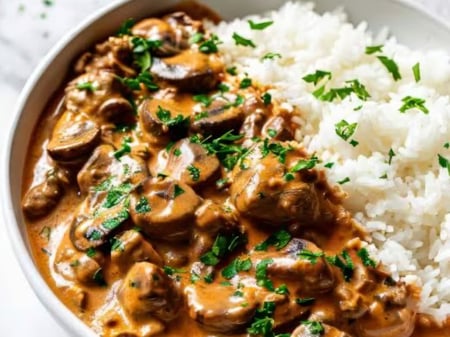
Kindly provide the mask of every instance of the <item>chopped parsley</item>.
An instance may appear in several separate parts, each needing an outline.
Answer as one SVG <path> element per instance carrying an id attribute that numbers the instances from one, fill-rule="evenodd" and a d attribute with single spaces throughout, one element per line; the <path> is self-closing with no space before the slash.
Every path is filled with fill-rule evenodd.
<path id="1" fill-rule="evenodd" d="M 177 157 L 179 157 L 181 154 L 182 153 L 180 148 L 176 148 L 175 150 L 174 148 L 173 154 Z"/>
<path id="2" fill-rule="evenodd" d="M 327 93 L 324 86 L 322 86 L 318 89 L 312 93 L 315 97 L 321 100 L 331 102 L 338 98 L 342 100 L 353 93 L 360 99 L 364 101 L 371 97 L 364 85 L 360 83 L 357 79 L 349 80 L 345 82 L 347 86 L 339 88 L 331 88 Z"/>
<path id="3" fill-rule="evenodd" d="M 261 153 L 263 157 L 263 158 L 270 154 L 271 153 L 277 157 L 279 162 L 283 164 L 286 162 L 286 156 L 288 152 L 293 150 L 293 148 L 289 145 L 285 147 L 280 143 L 276 143 L 276 142 L 269 143 L 269 139 L 266 138 L 261 146 Z"/>
<path id="4" fill-rule="evenodd" d="M 394 60 L 389 58 L 385 56 L 377 56 L 377 57 L 380 61 L 391 74 L 394 80 L 397 81 L 401 79 L 402 79 L 402 77 L 399 71 L 398 65 L 396 64 Z"/>
<path id="5" fill-rule="evenodd" d="M 174 185 L 173 194 L 173 199 L 174 199 L 186 192 L 177 184 Z"/>
<path id="6" fill-rule="evenodd" d="M 126 154 L 129 154 L 131 151 L 130 142 L 133 140 L 129 137 L 124 137 L 122 141 L 121 148 L 114 152 L 114 157 L 119 160 L 120 158 Z"/>
<path id="7" fill-rule="evenodd" d="M 138 91 L 141 90 L 141 85 L 139 84 L 143 84 L 147 89 L 151 91 L 155 91 L 159 90 L 159 86 L 155 83 L 151 74 L 147 71 L 143 72 L 141 72 L 137 77 L 133 78 L 125 77 L 121 77 L 117 76 L 121 83 L 126 86 L 130 89 L 134 91 Z"/>
<path id="8" fill-rule="evenodd" d="M 134 63 L 139 67 L 141 74 L 149 70 L 152 65 L 152 57 L 151 52 L 155 49 L 162 46 L 162 42 L 159 40 L 148 40 L 141 37 L 134 36 L 131 40 L 133 47 L 133 55 Z"/>
<path id="9" fill-rule="evenodd" d="M 288 231 L 284 230 L 280 230 L 272 234 L 264 241 L 255 246 L 255 250 L 258 251 L 265 251 L 271 246 L 275 247 L 278 251 L 286 246 L 287 246 L 290 241 L 292 237 L 290 233 Z"/>
<path id="10" fill-rule="evenodd" d="M 104 221 L 102 224 L 102 227 L 108 230 L 113 230 L 116 228 L 129 218 L 129 213 L 127 209 L 122 209 L 117 215 Z"/>
<path id="11" fill-rule="evenodd" d="M 312 264 L 316 264 L 319 258 L 325 257 L 323 252 L 313 252 L 309 250 L 305 249 L 303 249 L 298 253 L 298 257 L 301 259 L 304 259 L 308 261 Z"/>
<path id="12" fill-rule="evenodd" d="M 224 278 L 229 280 L 242 271 L 248 271 L 251 269 L 252 265 L 250 258 L 243 259 L 243 260 L 236 258 L 227 266 L 223 269 L 221 274 Z"/>
<path id="13" fill-rule="evenodd" d="M 272 21 L 268 21 L 257 23 L 251 20 L 248 20 L 249 25 L 252 30 L 263 30 L 270 26 L 275 22 Z"/>
<path id="14" fill-rule="evenodd" d="M 301 306 L 308 306 L 314 304 L 315 300 L 315 298 L 310 297 L 308 298 L 298 298 L 295 300 L 296 304 L 300 305 Z"/>
<path id="15" fill-rule="evenodd" d="M 133 187 L 130 183 L 124 183 L 117 186 L 113 187 L 110 188 L 103 203 L 102 203 L 101 207 L 106 208 L 111 208 L 117 205 L 128 197 L 129 194 Z"/>
<path id="16" fill-rule="evenodd" d="M 289 290 L 286 284 L 282 284 L 278 287 L 274 289 L 276 290 L 274 292 L 277 294 L 283 295 L 287 295 L 289 294 Z"/>
<path id="17" fill-rule="evenodd" d="M 205 111 L 195 114 L 194 119 L 194 121 L 198 121 L 202 119 L 207 118 L 209 115 L 208 111 Z"/>
<path id="18" fill-rule="evenodd" d="M 212 98 L 207 95 L 203 94 L 193 95 L 193 100 L 196 102 L 202 103 L 205 107 L 209 107 L 211 104 L 213 100 Z"/>
<path id="19" fill-rule="evenodd" d="M 252 85 L 252 81 L 251 78 L 245 77 L 247 78 L 242 79 L 239 86 L 240 89 L 245 89 L 251 86 Z"/>
<path id="20" fill-rule="evenodd" d="M 160 106 L 158 106 L 158 110 L 156 113 L 157 117 L 159 118 L 162 123 L 170 128 L 177 128 L 181 127 L 183 128 L 188 126 L 189 122 L 189 117 L 183 117 L 183 115 L 179 114 L 175 117 L 171 118 L 171 113 L 170 111 L 165 109 Z"/>
<path id="21" fill-rule="evenodd" d="M 236 45 L 246 46 L 249 47 L 256 48 L 256 47 L 255 43 L 251 40 L 243 37 L 235 32 L 234 32 L 232 36 L 232 37 L 234 40 Z"/>
<path id="22" fill-rule="evenodd" d="M 416 83 L 420 81 L 421 80 L 421 76 L 420 63 L 416 63 L 412 68 L 413 73 L 414 77 Z"/>
<path id="23" fill-rule="evenodd" d="M 83 82 L 77 83 L 76 87 L 78 90 L 82 90 L 90 92 L 94 92 L 97 88 L 97 87 L 93 82 L 89 81 L 87 81 Z"/>
<path id="24" fill-rule="evenodd" d="M 325 331 L 324 327 L 323 327 L 322 323 L 321 323 L 317 321 L 306 320 L 301 322 L 302 325 L 306 326 L 306 327 L 311 335 L 318 336 L 322 335 Z"/>
<path id="25" fill-rule="evenodd" d="M 314 83 L 312 84 L 316 85 L 323 79 L 327 77 L 328 77 L 329 81 L 332 77 L 332 76 L 331 72 L 327 71 L 320 70 L 316 70 L 315 73 L 312 73 L 307 75 L 302 78 L 305 82 L 310 83 Z"/>
<path id="26" fill-rule="evenodd" d="M 339 268 L 341 271 L 346 282 L 349 282 L 354 272 L 354 265 L 348 252 L 344 250 L 340 255 L 331 256 L 327 256 L 326 258 L 329 263 Z"/>
<path id="27" fill-rule="evenodd" d="M 443 156 L 439 154 L 438 155 L 438 159 L 439 165 L 443 168 L 447 168 L 449 176 L 450 174 L 450 161 Z"/>
<path id="28" fill-rule="evenodd" d="M 123 242 L 119 238 L 113 237 L 111 241 L 111 252 L 116 251 L 124 252 L 123 251 L 125 250 L 125 246 Z"/>
<path id="29" fill-rule="evenodd" d="M 345 177 L 345 178 L 339 181 L 336 182 L 341 185 L 342 185 L 347 183 L 351 181 L 349 177 Z"/>
<path id="30" fill-rule="evenodd" d="M 207 54 L 217 53 L 218 51 L 218 45 L 222 43 L 218 37 L 218 36 L 214 34 L 213 33 L 209 39 L 204 41 L 199 45 L 199 49 L 202 53 Z"/>
<path id="31" fill-rule="evenodd" d="M 131 29 L 134 25 L 135 24 L 135 20 L 132 18 L 128 18 L 123 22 L 116 33 L 117 36 L 130 35 L 132 35 Z"/>
<path id="32" fill-rule="evenodd" d="M 264 302 L 262 308 L 257 308 L 255 315 L 251 324 L 249 328 L 247 328 L 247 332 L 252 336 L 274 337 L 273 329 L 274 321 L 273 317 L 275 309 L 275 302 Z"/>
<path id="33" fill-rule="evenodd" d="M 325 164 L 324 167 L 329 168 L 327 169 L 331 169 L 334 165 L 334 162 L 329 162 Z"/>
<path id="34" fill-rule="evenodd" d="M 204 41 L 204 35 L 202 33 L 196 32 L 197 33 L 193 34 L 189 40 L 190 43 L 193 44 L 199 43 L 203 41 Z"/>
<path id="35" fill-rule="evenodd" d="M 233 66 L 228 68 L 227 67 L 226 72 L 229 74 L 233 76 L 236 76 L 237 74 L 237 67 L 235 66 Z"/>
<path id="36" fill-rule="evenodd" d="M 194 182 L 198 181 L 200 177 L 200 170 L 196 167 L 193 165 L 191 165 L 187 167 L 187 169 L 191 177 Z"/>
<path id="37" fill-rule="evenodd" d="M 229 236 L 226 236 L 222 234 L 218 234 L 212 247 L 211 250 L 204 254 L 200 257 L 200 261 L 206 265 L 213 266 L 217 265 L 220 261 L 220 259 L 233 251 L 238 247 L 246 243 L 248 238 L 243 234 L 239 233 L 237 234 L 233 234 Z"/>
<path id="38" fill-rule="evenodd" d="M 354 133 L 358 125 L 355 121 L 355 123 L 349 123 L 345 120 L 341 120 L 341 121 L 335 124 L 335 130 L 336 134 L 344 140 L 347 141 Z"/>
<path id="39" fill-rule="evenodd" d="M 404 104 L 400 107 L 399 112 L 404 113 L 408 110 L 416 108 L 423 112 L 423 113 L 428 115 L 429 111 L 424 105 L 426 101 L 424 99 L 408 96 L 404 98 L 403 97 L 402 101 Z"/>
<path id="40" fill-rule="evenodd" d="M 276 137 L 278 133 L 277 130 L 273 129 L 268 129 L 267 132 L 268 135 L 272 138 Z"/>
<path id="41" fill-rule="evenodd" d="M 359 142 L 353 139 L 348 143 L 354 147 L 356 147 L 359 143 Z"/>
<path id="42" fill-rule="evenodd" d="M 96 254 L 97 253 L 95 248 L 91 247 L 86 250 L 86 254 L 89 258 L 93 258 Z"/>
<path id="43" fill-rule="evenodd" d="M 270 93 L 267 92 L 263 94 L 261 98 L 262 98 L 264 105 L 268 106 L 269 105 L 272 103 L 272 97 Z"/>
<path id="44" fill-rule="evenodd" d="M 230 130 L 224 134 L 219 137 L 210 140 L 207 138 L 201 141 L 198 136 L 194 136 L 190 138 L 192 142 L 201 144 L 207 151 L 209 155 L 215 154 L 224 167 L 229 171 L 232 170 L 237 163 L 242 161 L 249 152 L 249 149 L 245 148 L 235 142 L 242 140 L 243 136 L 242 134 L 236 135 Z"/>
<path id="45" fill-rule="evenodd" d="M 357 251 L 357 255 L 361 260 L 364 266 L 369 267 L 375 268 L 377 264 L 376 263 L 373 259 L 370 258 L 370 255 L 367 249 L 364 247 Z"/>
<path id="46" fill-rule="evenodd" d="M 317 157 L 313 156 L 309 159 L 302 159 L 297 162 L 289 171 L 289 172 L 285 174 L 284 178 L 288 181 L 290 181 L 294 179 L 294 175 L 293 174 L 303 170 L 308 170 L 314 168 L 319 161 Z"/>
<path id="47" fill-rule="evenodd" d="M 171 276 L 175 274 L 183 273 L 187 272 L 185 270 L 178 268 L 174 268 L 167 265 L 166 265 L 164 266 L 163 267 L 163 271 L 164 271 L 166 275 Z"/>
<path id="48" fill-rule="evenodd" d="M 446 142 L 443 147 L 447 149 L 449 149 L 450 147 L 450 142 Z"/>
<path id="49" fill-rule="evenodd" d="M 373 55 L 371 54 L 379 53 L 383 52 L 383 45 L 377 45 L 373 46 L 367 46 L 365 50 L 365 53 L 368 55 Z"/>
<path id="50" fill-rule="evenodd" d="M 268 60 L 274 60 L 276 58 L 282 58 L 282 55 L 279 53 L 271 52 L 266 53 L 264 56 L 261 57 L 261 61 Z"/>
<path id="51" fill-rule="evenodd" d="M 258 262 L 256 266 L 256 273 L 255 275 L 257 282 L 258 285 L 264 287 L 269 290 L 273 291 L 274 287 L 272 281 L 268 278 L 267 273 L 267 267 L 275 261 L 271 258 L 265 258 Z"/>
<path id="52" fill-rule="evenodd" d="M 146 213 L 151 211 L 151 207 L 146 197 L 142 196 L 139 200 L 135 207 L 135 209 L 136 213 L 141 214 Z"/>
<path id="53" fill-rule="evenodd" d="M 54 1 L 52 0 L 44 0 L 42 1 L 45 6 L 50 7 L 54 5 Z"/>
<path id="54" fill-rule="evenodd" d="M 228 92 L 230 89 L 230 87 L 224 83 L 220 83 L 218 86 L 218 90 L 222 93 Z"/>
<path id="55" fill-rule="evenodd" d="M 391 147 L 389 150 L 388 157 L 389 155 L 388 160 L 388 164 L 391 165 L 393 157 L 397 156 L 396 155 L 394 151 L 393 151 Z"/>

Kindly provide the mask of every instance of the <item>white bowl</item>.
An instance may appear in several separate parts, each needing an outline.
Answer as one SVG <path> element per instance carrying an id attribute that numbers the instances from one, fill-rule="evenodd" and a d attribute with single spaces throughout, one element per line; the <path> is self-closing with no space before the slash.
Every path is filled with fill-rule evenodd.
<path id="1" fill-rule="evenodd" d="M 97 12 L 64 37 L 48 54 L 31 76 L 21 94 L 14 117 L 13 127 L 10 132 L 6 146 L 1 183 L 5 221 L 17 257 L 28 281 L 41 301 L 62 326 L 72 335 L 80 337 L 92 337 L 96 335 L 62 304 L 49 288 L 40 274 L 33 260 L 30 250 L 21 209 L 22 177 L 27 150 L 34 127 L 42 111 L 57 88 L 62 84 L 74 58 L 87 48 L 116 30 L 123 20 L 130 17 L 138 19 L 180 2 L 176 0 L 152 1 L 132 0 L 116 2 Z M 382 0 L 316 0 L 316 9 L 320 12 L 332 10 L 340 6 L 344 6 L 352 23 L 367 21 L 371 29 L 375 31 L 386 26 L 403 43 L 417 49 L 438 48 L 450 50 L 450 26 L 429 14 L 402 1 Z M 204 0 L 203 2 L 221 14 L 223 18 L 227 19 L 278 8 L 285 0 Z"/>

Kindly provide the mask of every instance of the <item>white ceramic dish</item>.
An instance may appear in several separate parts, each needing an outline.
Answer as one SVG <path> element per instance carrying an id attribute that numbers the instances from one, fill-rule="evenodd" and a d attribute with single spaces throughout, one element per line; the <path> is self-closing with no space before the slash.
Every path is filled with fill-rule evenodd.
<path id="1" fill-rule="evenodd" d="M 116 2 L 96 13 L 64 37 L 50 52 L 30 78 L 21 94 L 14 116 L 14 122 L 7 141 L 3 161 L 1 183 L 5 220 L 16 255 L 30 284 L 44 305 L 64 328 L 71 334 L 78 337 L 95 337 L 94 333 L 71 313 L 54 295 L 41 276 L 31 256 L 20 205 L 21 201 L 22 175 L 28 145 L 35 125 L 41 112 L 54 92 L 62 83 L 74 57 L 97 41 L 114 32 L 123 20 L 130 17 L 138 19 L 176 4 L 178 0 L 151 1 L 131 0 Z M 315 0 L 317 10 L 321 12 L 335 9 L 340 6 L 344 6 L 352 22 L 356 23 L 366 20 L 373 31 L 386 26 L 402 42 L 414 48 L 422 49 L 435 47 L 450 50 L 450 25 L 437 19 L 420 9 L 406 4 L 402 1 L 384 0 Z M 278 8 L 286 0 L 202 0 L 226 19 Z"/>

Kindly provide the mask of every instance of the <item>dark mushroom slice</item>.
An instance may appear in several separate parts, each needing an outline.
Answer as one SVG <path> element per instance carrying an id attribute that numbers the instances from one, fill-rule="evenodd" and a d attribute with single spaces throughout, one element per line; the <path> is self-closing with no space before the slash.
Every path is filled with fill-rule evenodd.
<path id="1" fill-rule="evenodd" d="M 211 105 L 204 110 L 208 114 L 205 117 L 198 119 L 191 123 L 191 129 L 193 132 L 203 134 L 203 135 L 217 137 L 229 131 L 239 131 L 245 118 L 245 113 L 242 107 L 235 102 L 238 96 L 231 94 L 221 97 L 217 97 L 212 101 Z"/>
<path id="2" fill-rule="evenodd" d="M 151 71 L 159 80 L 166 81 L 167 83 L 176 87 L 181 91 L 194 92 L 206 92 L 215 89 L 220 80 L 220 75 L 223 70 L 224 65 L 220 58 L 216 55 L 212 54 L 206 54 L 187 49 L 174 56 L 166 58 L 155 58 L 152 66 Z"/>
<path id="3" fill-rule="evenodd" d="M 165 16 L 162 18 L 170 25 L 171 25 L 176 33 L 177 39 L 181 41 L 184 40 L 187 45 L 189 44 L 189 40 L 194 34 L 199 32 L 202 33 L 204 32 L 203 24 L 202 21 L 192 19 L 189 15 L 181 11 L 175 12 Z"/>
<path id="4" fill-rule="evenodd" d="M 107 180 L 110 182 L 109 187 L 127 182 L 133 185 L 137 185 L 148 177 L 149 173 L 145 161 L 139 157 L 128 154 L 123 156 L 118 159 L 114 156 L 115 151 L 113 146 L 104 144 L 97 147 L 94 151 L 91 156 L 79 172 L 77 176 L 78 185 L 82 194 L 86 194 L 91 190 Z"/>
<path id="5" fill-rule="evenodd" d="M 45 176 L 45 180 L 41 183 L 31 188 L 25 195 L 22 202 L 22 208 L 25 214 L 30 218 L 38 218 L 46 215 L 58 204 L 64 193 L 64 186 L 68 184 L 68 177 L 69 173 L 65 170 L 60 168 L 55 168 L 48 171 Z"/>
<path id="6" fill-rule="evenodd" d="M 205 329 L 212 332 L 228 334 L 242 330 L 253 318 L 254 314 L 260 303 L 257 297 L 257 290 L 253 287 L 244 287 L 241 291 L 240 296 L 236 295 L 236 288 L 231 286 L 225 286 L 218 284 L 207 284 L 200 281 L 186 287 L 184 291 L 190 317 L 196 321 Z"/>
<path id="7" fill-rule="evenodd" d="M 291 337 L 309 337 L 319 335 L 323 337 L 353 337 L 346 332 L 342 331 L 335 327 L 331 326 L 327 324 L 316 321 L 307 321 L 311 323 L 305 323 L 299 326 L 292 332 Z M 318 325 L 323 331 L 319 333 L 313 333 Z"/>
<path id="8" fill-rule="evenodd" d="M 98 247 L 106 243 L 107 241 L 120 226 L 129 219 L 129 212 L 126 203 L 119 203 L 109 208 L 102 208 L 100 205 L 95 208 L 89 206 L 90 198 L 88 197 L 80 207 L 72 222 L 70 232 L 70 238 L 73 244 L 78 250 L 85 251 L 89 249 Z"/>
<path id="9" fill-rule="evenodd" d="M 313 183 L 305 182 L 296 176 L 292 181 L 285 178 L 287 168 L 275 155 L 269 154 L 262 158 L 256 152 L 253 157 L 249 156 L 250 163 L 247 169 L 242 169 L 237 164 L 235 170 L 237 170 L 230 190 L 231 198 L 236 208 L 241 214 L 259 220 L 266 225 L 277 226 L 294 221 L 304 224 L 313 224 L 317 221 L 320 214 L 318 194 Z"/>
<path id="10" fill-rule="evenodd" d="M 174 179 L 178 180 L 193 187 L 203 184 L 219 173 L 220 165 L 219 161 L 215 155 L 209 155 L 202 145 L 195 143 L 191 143 L 189 139 L 183 139 L 176 143 L 170 150 L 166 166 L 163 172 L 170 175 Z"/>
<path id="11" fill-rule="evenodd" d="M 257 137 L 261 136 L 261 131 L 263 126 L 267 119 L 267 117 L 270 113 L 269 109 L 259 97 L 255 96 L 250 96 L 244 101 L 242 108 L 245 115 L 245 119 L 240 130 L 240 133 L 245 135 L 245 138 L 252 139 L 253 137 Z"/>
<path id="12" fill-rule="evenodd" d="M 119 236 L 114 238 L 111 250 L 111 263 L 116 265 L 121 272 L 126 272 L 136 262 L 146 261 L 161 266 L 163 262 L 162 258 L 154 248 L 151 243 L 144 238 L 142 234 L 135 230 L 129 230 L 124 232 Z"/>
<path id="13" fill-rule="evenodd" d="M 331 290 L 335 284 L 335 278 L 331 268 L 323 256 L 319 256 L 323 252 L 314 244 L 306 240 L 293 238 L 286 247 L 278 251 L 274 251 L 262 252 L 256 251 L 251 254 L 251 258 L 255 266 L 264 259 L 271 259 L 272 262 L 267 266 L 267 273 L 270 279 L 287 280 L 293 280 L 298 282 L 298 290 L 302 295 L 309 294 L 313 295 L 320 293 L 325 293 Z M 300 252 L 306 252 L 314 254 L 319 254 L 318 258 L 310 259 L 300 257 Z"/>
<path id="14" fill-rule="evenodd" d="M 100 141 L 100 130 L 95 122 L 82 116 L 75 116 L 69 112 L 65 112 L 57 123 L 54 128 L 49 142 L 47 146 L 47 151 L 54 160 L 64 163 L 66 162 L 81 161 L 85 160 L 85 156 L 89 154 Z"/>
<path id="15" fill-rule="evenodd" d="M 147 179 L 140 188 L 133 193 L 131 197 L 131 216 L 134 223 L 142 228 L 143 232 L 153 238 L 166 241 L 179 241 L 189 238 L 193 225 L 195 212 L 201 201 L 200 197 L 187 185 L 181 182 L 167 178 L 162 180 L 155 178 L 153 179 Z M 140 207 L 144 204 L 149 207 Z"/>
<path id="16" fill-rule="evenodd" d="M 154 141 L 155 142 L 167 141 L 169 139 L 177 140 L 186 136 L 190 117 L 192 113 L 194 105 L 192 98 L 188 95 L 176 95 L 169 91 L 168 93 L 145 100 L 139 107 L 139 117 L 145 131 L 149 133 Z"/>
<path id="17" fill-rule="evenodd" d="M 151 316 L 159 319 L 165 322 L 169 322 L 176 318 L 182 306 L 182 297 L 179 290 L 172 279 L 166 275 L 162 269 L 156 265 L 148 262 L 138 262 L 133 265 L 125 277 L 117 295 L 120 302 L 127 313 L 134 318 L 139 318 Z"/>
<path id="18" fill-rule="evenodd" d="M 289 124 L 284 117 L 277 115 L 279 116 L 274 116 L 268 119 L 264 125 L 262 131 L 262 137 L 269 138 L 280 141 L 286 141 L 294 139 L 294 133 L 291 129 Z"/>

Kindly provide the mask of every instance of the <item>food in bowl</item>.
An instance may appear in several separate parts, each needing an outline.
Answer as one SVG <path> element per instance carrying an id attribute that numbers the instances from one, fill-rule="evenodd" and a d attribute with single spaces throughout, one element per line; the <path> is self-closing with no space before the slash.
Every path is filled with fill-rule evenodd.
<path id="1" fill-rule="evenodd" d="M 394 250 L 379 244 L 381 228 L 374 232 L 375 217 L 388 209 L 353 215 L 344 205 L 355 212 L 359 202 L 345 203 L 349 186 L 347 201 L 360 192 L 360 186 L 374 188 L 365 171 L 352 171 L 352 156 L 365 156 L 379 168 L 371 137 L 364 137 L 360 130 L 378 122 L 372 110 L 385 109 L 415 123 L 427 116 L 441 116 L 434 105 L 438 101 L 409 95 L 394 113 L 383 87 L 406 91 L 421 81 L 432 83 L 422 62 L 415 64 L 408 78 L 387 50 L 401 49 L 393 42 L 370 45 L 363 29 L 350 27 L 339 14 L 318 16 L 307 5 L 289 4 L 268 16 L 211 25 L 180 11 L 135 22 L 129 20 L 113 35 L 76 59 L 72 76 L 44 114 L 35 131 L 24 176 L 23 209 L 36 262 L 55 294 L 81 319 L 101 336 L 327 336 L 431 336 L 450 332 L 447 323 L 440 330 L 437 325 L 445 320 L 445 307 L 435 308 L 445 301 L 445 292 L 437 292 L 438 302 L 424 305 L 426 298 L 414 274 L 403 271 L 400 264 L 383 257 Z M 389 151 L 376 186 L 388 184 L 408 175 L 397 168 L 405 159 L 400 146 L 382 138 L 378 127 L 371 130 L 378 147 L 397 145 Z M 448 165 L 443 148 L 433 168 L 445 182 Z M 394 218 L 391 233 L 415 233 Z M 380 204 L 384 197 L 365 195 L 359 203 Z M 399 130 L 395 116 L 388 121 Z M 340 117 L 349 110 L 348 120 Z M 305 25 L 299 33 L 299 21 Z"/>

